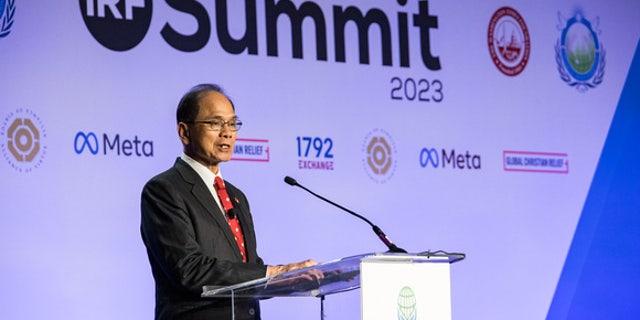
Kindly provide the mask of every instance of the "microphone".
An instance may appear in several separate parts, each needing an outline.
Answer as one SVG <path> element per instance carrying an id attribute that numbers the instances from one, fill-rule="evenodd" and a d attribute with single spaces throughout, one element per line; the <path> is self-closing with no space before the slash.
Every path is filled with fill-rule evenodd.
<path id="1" fill-rule="evenodd" d="M 403 249 L 398 247 L 394 244 L 391 241 L 384 233 L 381 229 L 366 218 L 354 212 L 319 195 L 301 185 L 293 178 L 286 176 L 284 179 L 285 182 L 290 185 L 299 187 L 308 192 L 316 197 L 337 207 L 350 214 L 359 218 L 369 224 L 372 228 L 374 232 L 387 247 L 390 252 L 401 253 L 407 253 L 407 251 Z"/>
<path id="2" fill-rule="evenodd" d="M 233 205 L 233 200 L 232 203 L 232 207 L 228 210 L 226 214 L 229 219 L 234 219 L 236 216 L 235 209 L 235 205 Z M 231 190 L 227 189 L 226 190 L 228 195 L 230 199 L 235 199 L 235 197 L 233 195 Z"/>

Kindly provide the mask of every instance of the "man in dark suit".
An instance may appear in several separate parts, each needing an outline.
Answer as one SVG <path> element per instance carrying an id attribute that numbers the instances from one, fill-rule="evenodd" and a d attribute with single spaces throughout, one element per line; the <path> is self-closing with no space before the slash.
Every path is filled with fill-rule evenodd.
<path id="1" fill-rule="evenodd" d="M 205 84 L 194 87 L 182 97 L 177 110 L 177 126 L 179 138 L 183 144 L 183 155 L 177 159 L 173 167 L 151 179 L 143 188 L 141 202 L 141 235 L 146 248 L 156 286 L 155 319 L 184 319 L 203 320 L 232 319 L 231 299 L 204 299 L 200 297 L 203 285 L 218 285 L 225 286 L 315 265 L 315 261 L 311 260 L 285 265 L 267 266 L 258 255 L 253 222 L 248 202 L 243 192 L 228 182 L 221 179 L 220 164 L 231 159 L 237 132 L 242 123 L 237 117 L 232 103 L 218 85 Z M 235 299 L 235 319 L 260 319 L 258 301 L 253 299 Z M 226 189 L 226 193 L 217 189 Z"/>

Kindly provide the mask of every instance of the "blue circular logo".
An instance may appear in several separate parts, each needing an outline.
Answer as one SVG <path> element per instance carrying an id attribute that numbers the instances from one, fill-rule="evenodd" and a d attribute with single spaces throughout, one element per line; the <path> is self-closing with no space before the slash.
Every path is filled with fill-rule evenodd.
<path id="1" fill-rule="evenodd" d="M 579 92 L 584 92 L 599 85 L 603 81 L 605 64 L 605 51 L 598 37 L 599 31 L 597 17 L 593 22 L 586 19 L 579 10 L 571 18 L 566 19 L 560 14 L 558 14 L 558 28 L 561 32 L 560 37 L 555 44 L 556 60 L 561 79 L 570 86 L 576 88 Z"/>
<path id="2" fill-rule="evenodd" d="M 581 14 L 577 14 L 566 22 L 567 24 L 561 35 L 561 39 L 562 54 L 564 63 L 572 77 L 579 81 L 585 81 L 590 79 L 595 73 L 597 69 L 600 56 L 600 46 L 597 36 L 592 27 L 590 22 L 584 19 Z"/>

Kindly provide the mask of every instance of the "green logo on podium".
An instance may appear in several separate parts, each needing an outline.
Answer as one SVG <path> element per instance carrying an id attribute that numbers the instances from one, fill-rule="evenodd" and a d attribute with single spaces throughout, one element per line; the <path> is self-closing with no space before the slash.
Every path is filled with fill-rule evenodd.
<path id="1" fill-rule="evenodd" d="M 397 312 L 398 316 L 398 320 L 415 320 L 417 317 L 416 299 L 415 295 L 413 291 L 409 286 L 404 286 L 400 291 L 398 295 L 398 307 Z"/>

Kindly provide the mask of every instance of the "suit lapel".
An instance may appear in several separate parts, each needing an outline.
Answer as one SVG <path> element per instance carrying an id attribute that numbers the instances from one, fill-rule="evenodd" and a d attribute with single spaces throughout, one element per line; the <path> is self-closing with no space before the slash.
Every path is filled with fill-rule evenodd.
<path id="1" fill-rule="evenodd" d="M 231 231 L 223 213 L 217 205 L 213 196 L 201 178 L 187 163 L 180 159 L 177 159 L 175 166 L 185 181 L 186 182 L 192 185 L 191 192 L 196 200 L 207 210 L 207 212 L 214 220 L 223 231 L 227 240 L 229 245 L 236 250 L 232 250 L 239 259 L 243 259 L 237 247 L 233 233 Z"/>

